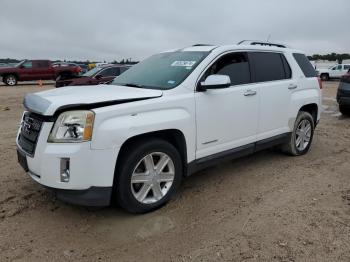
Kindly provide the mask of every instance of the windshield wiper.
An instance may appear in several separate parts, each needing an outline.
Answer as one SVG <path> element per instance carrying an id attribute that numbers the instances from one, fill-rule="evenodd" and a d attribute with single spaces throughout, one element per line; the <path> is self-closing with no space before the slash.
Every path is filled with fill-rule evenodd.
<path id="1" fill-rule="evenodd" d="M 133 83 L 128 83 L 124 84 L 120 84 L 123 86 L 133 87 L 140 88 L 144 88 L 144 86 Z"/>

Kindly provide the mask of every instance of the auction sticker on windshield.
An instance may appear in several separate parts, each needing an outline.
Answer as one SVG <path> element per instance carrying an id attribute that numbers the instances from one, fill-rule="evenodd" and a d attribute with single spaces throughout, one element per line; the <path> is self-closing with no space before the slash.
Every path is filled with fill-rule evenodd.
<path id="1" fill-rule="evenodd" d="M 171 65 L 172 66 L 176 66 L 187 67 L 191 67 L 197 62 L 195 61 L 174 61 Z"/>

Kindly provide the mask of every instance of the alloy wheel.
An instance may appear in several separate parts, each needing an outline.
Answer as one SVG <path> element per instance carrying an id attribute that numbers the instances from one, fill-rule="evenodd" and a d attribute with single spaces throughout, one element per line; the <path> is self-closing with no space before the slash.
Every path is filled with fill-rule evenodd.
<path id="1" fill-rule="evenodd" d="M 303 119 L 299 124 L 296 130 L 296 137 L 295 141 L 297 149 L 300 151 L 302 151 L 306 149 L 310 142 L 312 129 L 311 122 L 310 124 L 309 120 Z"/>
<path id="2" fill-rule="evenodd" d="M 147 155 L 142 159 L 138 163 L 135 168 L 131 177 L 131 190 L 134 197 L 140 202 L 144 204 L 151 204 L 159 201 L 167 194 L 171 187 L 174 181 L 175 173 L 175 169 L 173 160 L 166 154 L 162 152 L 154 152 Z"/>
<path id="3" fill-rule="evenodd" d="M 16 78 L 13 76 L 8 76 L 6 79 L 6 83 L 11 86 L 14 86 L 16 83 Z"/>

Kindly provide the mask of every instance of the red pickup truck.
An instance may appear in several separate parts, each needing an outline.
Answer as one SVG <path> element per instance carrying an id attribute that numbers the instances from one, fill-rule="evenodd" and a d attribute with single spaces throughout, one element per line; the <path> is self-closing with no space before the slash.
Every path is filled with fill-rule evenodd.
<path id="1" fill-rule="evenodd" d="M 71 77 L 80 73 L 82 69 L 78 66 L 64 66 L 54 65 L 48 60 L 24 60 L 13 67 L 4 67 L 0 68 L 0 76 L 5 84 L 11 86 L 15 86 L 18 81 L 48 80 L 55 80 L 59 77 L 60 78 L 67 78 Z"/>

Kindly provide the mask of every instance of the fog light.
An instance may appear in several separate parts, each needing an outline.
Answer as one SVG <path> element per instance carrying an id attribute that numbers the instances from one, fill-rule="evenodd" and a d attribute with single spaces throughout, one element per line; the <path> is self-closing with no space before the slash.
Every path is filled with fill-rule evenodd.
<path id="1" fill-rule="evenodd" d="M 70 178 L 70 159 L 68 158 L 62 158 L 60 164 L 60 181 L 63 182 L 69 182 Z"/>

